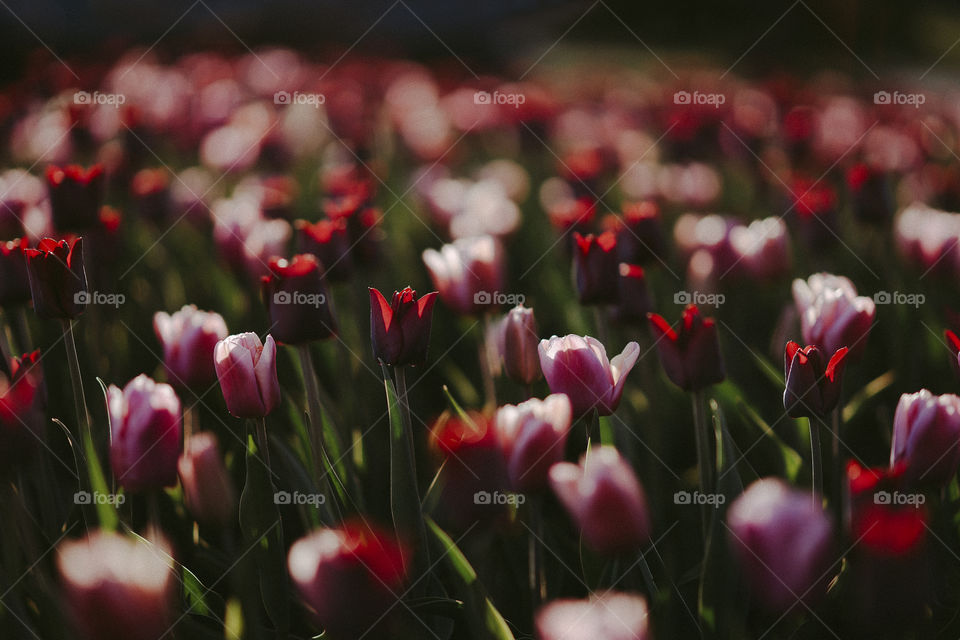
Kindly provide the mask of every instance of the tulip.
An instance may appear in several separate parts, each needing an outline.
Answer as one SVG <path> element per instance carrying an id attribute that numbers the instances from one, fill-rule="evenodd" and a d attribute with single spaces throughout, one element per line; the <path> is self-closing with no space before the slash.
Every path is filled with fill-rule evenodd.
<path id="1" fill-rule="evenodd" d="M 434 288 L 438 290 L 441 300 L 455 312 L 465 315 L 481 312 L 487 309 L 493 300 L 493 295 L 502 289 L 504 264 L 503 251 L 499 242 L 491 236 L 484 236 L 460 239 L 444 246 L 439 250 L 429 249 L 423 252 L 422 258 L 429 272 Z"/>
<path id="2" fill-rule="evenodd" d="M 54 226 L 57 231 L 81 231 L 98 227 L 99 211 L 103 199 L 105 184 L 105 175 L 103 166 L 98 164 L 85 169 L 75 164 L 63 167 L 49 166 L 46 171 L 46 177 Z"/>
<path id="3" fill-rule="evenodd" d="M 541 368 L 551 391 L 555 393 L 564 393 L 570 398 L 575 415 L 584 415 L 595 407 L 601 415 L 611 415 L 618 407 L 627 375 L 633 367 L 639 356 L 639 345 L 635 342 L 629 342 L 620 354 L 608 361 L 605 347 L 597 340 L 588 336 L 568 335 L 562 338 L 555 336 L 540 341 L 538 348 Z"/>
<path id="4" fill-rule="evenodd" d="M 43 381 L 42 370 L 39 363 L 40 351 L 35 351 L 12 360 L 10 377 L 0 383 L 0 465 L 4 469 L 13 469 L 17 463 L 32 454 L 37 442 L 42 442 L 41 437 L 43 426 Z"/>
<path id="5" fill-rule="evenodd" d="M 648 286 L 644 269 L 636 264 L 619 263 L 618 293 L 619 302 L 616 311 L 617 318 L 621 321 L 633 321 L 645 319 L 652 308 L 653 304 Z"/>
<path id="6" fill-rule="evenodd" d="M 660 213 L 658 205 L 653 201 L 642 201 L 625 205 L 621 224 L 617 225 L 617 243 L 620 260 L 624 262 L 643 264 L 647 264 L 657 261 L 662 261 L 666 255 L 666 246 Z"/>
<path id="7" fill-rule="evenodd" d="M 417 300 L 415 291 L 408 286 L 401 291 L 395 291 L 391 303 L 375 288 L 369 288 L 371 309 L 370 324 L 374 356 L 382 363 L 397 366 L 409 364 L 420 365 L 426 361 L 432 321 L 432 312 L 437 292 L 428 293 Z"/>
<path id="8" fill-rule="evenodd" d="M 541 377 L 538 349 L 538 330 L 533 310 L 517 304 L 496 326 L 495 344 L 498 352 L 496 359 L 502 363 L 505 375 L 519 384 L 529 385 Z"/>
<path id="9" fill-rule="evenodd" d="M 944 331 L 944 337 L 951 354 L 950 361 L 951 367 L 956 375 L 960 376 L 960 336 L 948 329 Z"/>
<path id="10" fill-rule="evenodd" d="M 592 594 L 589 599 L 581 600 L 565 599 L 552 601 L 536 612 L 535 625 L 538 640 L 647 640 L 651 638 L 648 607 L 644 596 L 608 591 Z"/>
<path id="11" fill-rule="evenodd" d="M 119 483 L 129 491 L 140 491 L 175 485 L 177 476 L 177 462 L 180 451 L 181 404 L 172 387 L 162 383 L 157 383 L 142 373 L 129 382 L 122 390 L 112 384 L 107 390 L 107 403 L 112 433 L 110 453 L 113 472 Z"/>
<path id="12" fill-rule="evenodd" d="M 915 393 L 902 395 L 895 411 L 890 463 L 892 468 L 901 463 L 905 466 L 905 477 L 910 483 L 944 486 L 953 478 L 960 463 L 960 397 L 952 394 L 935 395 L 924 389 Z"/>
<path id="13" fill-rule="evenodd" d="M 506 459 L 508 476 L 514 490 L 524 492 L 541 490 L 547 487 L 549 482 L 548 475 L 551 466 L 563 460 L 565 444 L 572 420 L 572 408 L 569 398 L 562 394 L 553 394 L 542 400 L 534 398 L 516 405 L 505 405 L 499 408 L 495 416 L 494 425 L 498 441 Z"/>
<path id="14" fill-rule="evenodd" d="M 222 526 L 229 524 L 236 504 L 236 497 L 232 483 L 219 452 L 216 436 L 209 432 L 201 432 L 193 435 L 184 443 L 184 451 L 177 464 L 178 472 L 187 509 L 199 520 Z"/>
<path id="15" fill-rule="evenodd" d="M 23 250 L 27 245 L 27 238 L 19 238 L 5 242 L 0 242 L 0 307 L 7 308 L 29 302 L 31 298 L 30 286 L 26 260 Z"/>
<path id="16" fill-rule="evenodd" d="M 578 465 L 561 461 L 549 469 L 549 482 L 554 492 L 580 531 L 588 545 L 600 554 L 611 555 L 636 551 L 650 540 L 651 526 L 646 498 L 641 485 L 629 463 L 612 446 L 601 446 L 582 457 Z"/>
<path id="17" fill-rule="evenodd" d="M 86 640 L 155 640 L 170 630 L 172 607 L 175 591 L 174 574 L 171 565 L 169 546 L 164 542 L 153 545 L 139 538 L 127 537 L 103 531 L 95 531 L 82 540 L 71 540 L 61 543 L 57 553 L 57 564 L 62 583 L 64 600 L 76 631 Z"/>
<path id="18" fill-rule="evenodd" d="M 176 385 L 194 389 L 205 389 L 217 380 L 213 357 L 214 348 L 217 342 L 227 337 L 228 333 L 225 322 L 220 313 L 201 311 L 194 305 L 186 305 L 172 315 L 164 312 L 157 312 L 153 319 L 155 332 L 163 347 L 164 355 L 164 362 L 170 382 Z"/>
<path id="19" fill-rule="evenodd" d="M 793 297 L 801 318 L 801 325 L 804 342 L 815 345 L 827 353 L 834 353 L 845 346 L 851 349 L 847 359 L 857 361 L 864 351 L 875 313 L 875 302 L 870 298 L 858 295 L 850 279 L 826 273 L 819 273 L 810 276 L 807 280 L 796 279 L 793 283 Z"/>
<path id="20" fill-rule="evenodd" d="M 830 520 L 818 503 L 811 501 L 809 494 L 792 488 L 780 479 L 766 478 L 755 482 L 730 506 L 727 516 L 727 526 L 732 551 L 751 590 L 763 605 L 776 612 L 787 612 L 799 603 L 810 603 L 825 593 L 833 556 L 833 527 Z"/>
<path id="21" fill-rule="evenodd" d="M 87 283 L 83 263 L 82 238 L 77 238 L 71 241 L 45 238 L 40 241 L 35 249 L 27 248 L 23 250 L 26 258 L 30 287 L 35 310 L 40 317 L 60 319 L 74 319 L 82 313 L 87 301 Z"/>
<path id="22" fill-rule="evenodd" d="M 619 263 L 616 246 L 616 235 L 612 232 L 606 232 L 597 236 L 591 234 L 584 236 L 574 231 L 575 250 L 574 255 L 574 273 L 579 302 L 584 305 L 601 304 L 616 304 L 618 300 L 618 285 Z"/>
<path id="23" fill-rule="evenodd" d="M 264 292 L 271 319 L 271 331 L 282 344 L 301 344 L 316 340 L 329 338 L 337 333 L 337 325 L 333 310 L 332 300 L 328 295 L 323 270 L 316 257 L 310 254 L 298 254 L 290 260 L 271 258 L 269 262 L 271 274 L 263 278 Z"/>
<path id="24" fill-rule="evenodd" d="M 216 371 L 228 410 L 232 415 L 242 418 L 256 418 L 263 417 L 270 413 L 280 402 L 280 389 L 276 367 L 276 345 L 272 335 L 268 335 L 263 344 L 257 334 L 248 332 L 229 336 L 216 344 L 214 351 L 214 359 Z"/>
<path id="25" fill-rule="evenodd" d="M 297 231 L 297 245 L 299 253 L 308 253 L 314 255 L 323 266 L 329 279 L 337 281 L 346 280 L 351 274 L 353 270 L 352 258 L 350 252 L 351 244 L 349 235 L 347 218 L 342 218 L 331 220 L 321 220 L 315 223 L 310 223 L 304 220 L 298 220 L 294 223 Z"/>
<path id="26" fill-rule="evenodd" d="M 333 640 L 358 638 L 372 632 L 374 637 L 385 637 L 387 622 L 386 617 L 392 606 L 402 597 L 406 576 L 407 551 L 399 542 L 382 532 L 349 521 L 338 528 L 320 529 L 297 541 L 289 549 L 287 566 L 295 588 L 316 624 L 324 628 L 325 634 Z"/>
<path id="27" fill-rule="evenodd" d="M 783 400 L 786 411 L 792 417 L 822 418 L 834 410 L 839 402 L 843 371 L 845 366 L 848 349 L 844 347 L 837 351 L 824 366 L 823 357 L 820 350 L 814 345 L 803 347 L 791 340 L 785 347 L 785 376 L 786 380 Z"/>
<path id="28" fill-rule="evenodd" d="M 656 344 L 661 363 L 668 377 L 674 384 L 687 391 L 695 391 L 724 380 L 725 375 L 715 322 L 712 318 L 702 318 L 696 305 L 689 305 L 684 309 L 681 326 L 675 331 L 662 316 L 651 313 L 648 317 L 656 339 Z"/>
<path id="29" fill-rule="evenodd" d="M 156 224 L 163 222 L 168 216 L 171 207 L 170 184 L 170 179 L 166 169 L 159 168 L 153 169 L 148 168 L 138 171 L 131 180 L 131 193 L 139 214 L 143 219 Z"/>
<path id="30" fill-rule="evenodd" d="M 851 168 L 846 175 L 848 187 L 852 196 L 854 214 L 859 221 L 871 224 L 879 225 L 888 224 L 893 215 L 896 208 L 896 202 L 891 182 L 885 174 L 870 168 L 866 164 L 860 163 Z"/>

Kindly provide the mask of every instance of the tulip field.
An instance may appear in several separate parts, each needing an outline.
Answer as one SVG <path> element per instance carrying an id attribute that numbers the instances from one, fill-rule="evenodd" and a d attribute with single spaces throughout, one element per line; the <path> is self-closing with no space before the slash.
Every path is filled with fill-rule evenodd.
<path id="1" fill-rule="evenodd" d="M 280 46 L 238 52 L 129 49 L 101 59 L 37 56 L 26 79 L 0 87 L 0 537 L 0 638 L 113 640 L 212 639 L 438 640 L 911 639 L 960 638 L 960 242 L 960 111 L 956 84 L 892 74 L 743 75 L 692 62 L 550 61 L 524 72 L 481 71 L 459 57 L 429 62 L 351 52 L 323 58 Z"/>

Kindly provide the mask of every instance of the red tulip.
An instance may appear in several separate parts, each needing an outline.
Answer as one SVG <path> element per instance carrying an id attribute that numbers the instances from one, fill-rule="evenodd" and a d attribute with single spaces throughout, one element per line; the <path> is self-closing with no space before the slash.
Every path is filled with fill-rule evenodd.
<path id="1" fill-rule="evenodd" d="M 398 366 L 407 364 L 416 365 L 423 364 L 426 360 L 432 320 L 432 312 L 437 292 L 428 293 L 417 300 L 415 291 L 408 286 L 401 291 L 395 291 L 390 304 L 376 288 L 369 288 L 371 311 L 371 339 L 375 357 L 385 364 Z"/>
<path id="2" fill-rule="evenodd" d="M 223 526 L 228 525 L 233 517 L 236 500 L 234 488 L 219 451 L 216 438 L 211 432 L 199 432 L 190 437 L 184 444 L 184 451 L 177 464 L 179 476 L 183 491 L 185 505 L 192 515 L 199 520 Z"/>
<path id="3" fill-rule="evenodd" d="M 43 381 L 42 370 L 39 363 L 40 351 L 35 351 L 12 360 L 10 378 L 0 382 L 0 465 L 3 469 L 14 468 L 17 463 L 31 455 L 40 439 L 43 429 L 42 409 L 43 401 Z"/>
<path id="4" fill-rule="evenodd" d="M 272 336 L 268 335 L 262 344 L 257 334 L 249 333 L 231 335 L 217 343 L 214 350 L 214 361 L 217 374 L 228 410 L 232 415 L 242 418 L 257 418 L 266 416 L 279 404 L 281 396 L 276 366 L 276 345 Z"/>
<path id="5" fill-rule="evenodd" d="M 536 613 L 535 625 L 538 640 L 649 640 L 651 636 L 648 607 L 644 596 L 608 591 L 590 595 L 589 599 L 581 600 L 565 599 L 551 601 Z"/>
<path id="6" fill-rule="evenodd" d="M 837 351 L 824 366 L 823 358 L 819 349 L 813 345 L 802 347 L 791 340 L 785 347 L 785 389 L 783 399 L 785 409 L 791 417 L 824 417 L 836 408 L 839 401 L 842 379 L 848 349 L 844 347 Z"/>
<path id="7" fill-rule="evenodd" d="M 310 254 L 299 254 L 288 260 L 272 257 L 269 262 L 271 274 L 263 278 L 264 292 L 271 319 L 271 331 L 281 343 L 300 344 L 331 337 L 337 333 L 337 325 L 333 309 L 332 299 L 328 294 L 322 267 L 316 257 Z"/>
<path id="8" fill-rule="evenodd" d="M 509 478 L 514 489 L 523 492 L 540 490 L 548 487 L 548 473 L 551 466 L 563 459 L 564 450 L 572 419 L 572 408 L 569 398 L 562 394 L 553 394 L 542 400 L 534 398 L 516 405 L 504 405 L 497 410 L 494 423 L 498 441 L 506 459 Z"/>
<path id="9" fill-rule="evenodd" d="M 575 231 L 573 237 L 575 241 L 574 264 L 574 273 L 579 302 L 584 305 L 601 304 L 617 304 L 618 298 L 619 265 L 616 236 L 613 232 L 605 232 L 596 237 L 592 234 L 584 236 Z"/>
<path id="10" fill-rule="evenodd" d="M 35 311 L 42 317 L 60 319 L 74 319 L 82 313 L 86 305 L 87 299 L 86 291 L 87 282 L 83 264 L 82 237 L 71 241 L 43 238 L 35 249 L 28 248 L 23 250 L 26 257 L 31 292 Z"/>
<path id="11" fill-rule="evenodd" d="M 172 315 L 164 312 L 157 312 L 154 316 L 154 329 L 163 347 L 165 364 L 169 380 L 172 384 L 200 390 L 204 390 L 217 379 L 213 356 L 214 349 L 218 341 L 227 337 L 228 333 L 225 322 L 220 314 L 198 310 L 195 305 L 186 305 Z"/>
<path id="12" fill-rule="evenodd" d="M 960 397 L 952 394 L 935 395 L 924 389 L 916 393 L 902 395 L 895 412 L 890 462 L 892 468 L 903 464 L 905 479 L 911 483 L 940 486 L 948 484 L 955 474 L 960 463 Z"/>
<path id="13" fill-rule="evenodd" d="M 723 361 L 720 350 L 715 321 L 711 318 L 702 318 L 696 305 L 688 305 L 683 312 L 682 322 L 678 330 L 674 330 L 662 316 L 653 313 L 648 316 L 656 340 L 656 344 L 662 365 L 669 379 L 675 384 L 686 391 L 697 390 L 724 380 L 725 376 Z"/>
<path id="14" fill-rule="evenodd" d="M 30 301 L 31 295 L 26 259 L 23 250 L 27 245 L 27 238 L 19 238 L 5 242 L 0 242 L 0 307 L 9 307 L 26 303 Z"/>
<path id="15" fill-rule="evenodd" d="M 98 164 L 85 169 L 76 165 L 61 167 L 50 165 L 46 171 L 46 175 L 54 226 L 57 231 L 84 231 L 98 226 L 100 207 L 104 196 L 105 180 L 104 167 Z"/>
<path id="16" fill-rule="evenodd" d="M 611 415 L 618 407 L 627 376 L 639 358 L 639 345 L 635 342 L 628 343 L 622 352 L 609 361 L 604 346 L 593 337 L 570 335 L 561 338 L 553 336 L 548 340 L 541 340 L 539 347 L 540 365 L 552 393 L 565 393 L 570 399 L 576 416 L 583 415 L 596 408 L 600 415 Z"/>

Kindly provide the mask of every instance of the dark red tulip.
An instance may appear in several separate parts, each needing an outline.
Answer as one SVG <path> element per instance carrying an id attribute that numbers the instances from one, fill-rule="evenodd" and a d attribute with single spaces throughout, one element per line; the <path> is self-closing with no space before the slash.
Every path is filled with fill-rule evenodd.
<path id="1" fill-rule="evenodd" d="M 136 205 L 139 214 L 142 218 L 154 223 L 159 223 L 167 218 L 171 208 L 170 181 L 168 172 L 163 168 L 149 169 L 141 170 L 134 175 L 131 181 L 131 193 Z"/>
<path id="2" fill-rule="evenodd" d="M 784 363 L 786 380 L 783 400 L 785 409 L 791 417 L 824 417 L 836 408 L 839 401 L 843 371 L 845 367 L 848 348 L 844 347 L 835 352 L 828 362 L 824 364 L 822 352 L 814 345 L 803 347 L 791 340 L 786 346 Z"/>
<path id="3" fill-rule="evenodd" d="M 427 293 L 418 300 L 413 289 L 407 287 L 401 291 L 395 291 L 390 303 L 376 288 L 369 288 L 371 311 L 371 339 L 375 357 L 384 364 L 397 366 L 409 364 L 414 365 L 423 364 L 426 360 L 431 328 L 433 306 L 438 292 Z"/>
<path id="4" fill-rule="evenodd" d="M 644 269 L 638 265 L 621 263 L 618 270 L 619 301 L 616 310 L 616 318 L 622 322 L 638 321 L 646 318 L 653 305 Z"/>
<path id="5" fill-rule="evenodd" d="M 103 166 L 98 164 L 85 169 L 77 165 L 70 165 L 62 167 L 52 165 L 47 168 L 46 175 L 54 227 L 59 231 L 81 231 L 97 227 L 99 222 L 99 210 L 104 196 L 105 176 Z"/>
<path id="6" fill-rule="evenodd" d="M 675 384 L 685 390 L 697 390 L 724 380 L 725 372 L 715 322 L 712 318 L 702 318 L 696 305 L 688 305 L 684 310 L 679 330 L 674 330 L 662 316 L 655 314 L 648 315 L 662 365 L 669 379 Z"/>
<path id="7" fill-rule="evenodd" d="M 611 232 L 605 232 L 597 236 L 590 234 L 584 236 L 574 231 L 575 248 L 574 257 L 574 274 L 579 302 L 584 305 L 601 304 L 615 304 L 618 300 L 619 261 L 617 254 L 617 244 L 616 235 Z"/>
<path id="8" fill-rule="evenodd" d="M 26 258 L 30 287 L 35 310 L 40 317 L 60 319 L 74 319 L 82 313 L 87 303 L 87 282 L 83 264 L 82 238 L 76 238 L 71 241 L 45 238 L 40 241 L 35 249 L 29 248 L 23 250 Z"/>
<path id="9" fill-rule="evenodd" d="M 271 274 L 263 277 L 264 291 L 271 322 L 271 333 L 278 341 L 288 344 L 300 344 L 333 336 L 338 331 L 330 296 L 327 292 L 323 269 L 316 257 L 310 254 L 298 254 L 289 260 L 273 257 L 269 263 Z"/>
<path id="10" fill-rule="evenodd" d="M 625 262 L 645 264 L 662 261 L 666 253 L 666 245 L 659 208 L 655 201 L 642 201 L 625 205 L 622 218 L 617 226 L 617 246 L 620 259 Z"/>
<path id="11" fill-rule="evenodd" d="M 297 233 L 297 248 L 302 253 L 308 253 L 317 257 L 326 271 L 327 277 L 331 280 L 344 280 L 349 277 L 353 269 L 350 251 L 351 244 L 348 232 L 348 223 L 346 218 L 321 220 L 313 224 L 305 220 L 298 220 L 294 222 Z"/>
<path id="12" fill-rule="evenodd" d="M 847 173 L 847 184 L 851 194 L 854 213 L 857 219 L 865 223 L 879 225 L 888 224 L 896 209 L 895 197 L 891 182 L 885 173 L 872 169 L 865 164 L 861 163 L 852 167 Z"/>
<path id="13" fill-rule="evenodd" d="M 12 467 L 19 461 L 24 459 L 33 452 L 42 432 L 43 376 L 39 363 L 40 351 L 35 351 L 20 358 L 14 358 L 10 366 L 11 372 L 10 376 L 0 384 L 2 391 L 0 398 L 0 467 L 5 470 Z"/>
<path id="14" fill-rule="evenodd" d="M 22 304 L 29 302 L 31 298 L 29 278 L 27 271 L 26 259 L 23 250 L 27 245 L 27 238 L 19 238 L 5 242 L 0 242 L 0 307 L 7 307 Z"/>

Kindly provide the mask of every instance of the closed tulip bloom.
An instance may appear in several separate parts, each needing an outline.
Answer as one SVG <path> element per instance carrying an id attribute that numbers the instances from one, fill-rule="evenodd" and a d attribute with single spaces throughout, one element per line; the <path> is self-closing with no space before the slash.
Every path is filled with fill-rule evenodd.
<path id="1" fill-rule="evenodd" d="M 820 350 L 814 345 L 803 347 L 791 340 L 785 347 L 785 389 L 783 399 L 785 409 L 790 416 L 795 418 L 804 417 L 824 417 L 836 408 L 839 401 L 843 374 L 848 350 L 845 346 L 837 351 L 826 364 Z"/>
<path id="2" fill-rule="evenodd" d="M 403 596 L 406 577 L 407 550 L 388 534 L 349 521 L 338 528 L 320 529 L 297 541 L 290 547 L 287 564 L 289 573 L 300 597 L 314 620 L 332 640 L 353 639 L 369 632 L 385 633 L 388 622 L 385 618 L 391 607 Z"/>
<path id="3" fill-rule="evenodd" d="M 649 640 L 651 636 L 647 603 L 644 596 L 608 591 L 594 594 L 589 598 L 581 600 L 567 599 L 555 600 L 542 607 L 536 614 L 535 625 L 538 640 Z"/>
<path id="4" fill-rule="evenodd" d="M 164 312 L 157 312 L 153 319 L 155 331 L 163 347 L 165 367 L 168 373 L 168 379 L 174 385 L 203 390 L 217 380 L 213 357 L 213 352 L 217 342 L 227 337 L 228 333 L 225 321 L 219 313 L 198 310 L 195 305 L 186 305 L 172 315 Z"/>
<path id="5" fill-rule="evenodd" d="M 712 318 L 705 318 L 701 316 L 696 305 L 688 305 L 684 310 L 680 327 L 676 330 L 660 315 L 652 314 L 648 316 L 656 340 L 656 344 L 661 363 L 668 377 L 674 384 L 687 391 L 694 391 L 725 380 L 725 372 L 715 322 Z"/>
<path id="6" fill-rule="evenodd" d="M 952 394 L 935 395 L 924 389 L 915 393 L 902 395 L 895 412 L 890 463 L 892 468 L 902 463 L 905 468 L 905 478 L 910 482 L 929 485 L 944 486 L 953 478 L 960 463 L 960 397 Z"/>
<path id="7" fill-rule="evenodd" d="M 23 250 L 26 257 L 31 293 L 36 313 L 41 317 L 56 319 L 74 319 L 82 313 L 86 305 L 86 294 L 87 282 L 83 264 L 82 238 L 77 238 L 71 241 L 46 238 L 40 241 L 35 249 L 28 248 Z"/>
<path id="8" fill-rule="evenodd" d="M 622 222 L 617 226 L 617 240 L 618 252 L 622 261 L 632 263 L 646 264 L 662 261 L 666 256 L 667 250 L 659 207 L 656 202 L 648 200 L 627 204 L 624 207 Z"/>
<path id="9" fill-rule="evenodd" d="M 112 434 L 110 453 L 112 469 L 118 483 L 129 491 L 139 491 L 175 485 L 177 477 L 177 462 L 180 452 L 181 404 L 172 387 L 162 383 L 157 383 L 145 375 L 141 374 L 129 382 L 122 390 L 114 385 L 110 386 L 107 393 L 107 402 Z"/>
<path id="10" fill-rule="evenodd" d="M 186 506 L 192 515 L 199 520 L 222 526 L 229 523 L 233 515 L 236 502 L 236 497 L 232 483 L 219 451 L 216 437 L 211 432 L 201 432 L 193 435 L 184 444 L 184 451 L 179 460 L 177 466 Z"/>
<path id="11" fill-rule="evenodd" d="M 272 335 L 268 335 L 263 343 L 255 333 L 248 332 L 229 336 L 216 344 L 214 351 L 214 361 L 217 374 L 228 410 L 233 415 L 240 418 L 256 418 L 263 417 L 270 413 L 280 402 L 280 390 L 276 366 L 276 344 Z"/>
<path id="12" fill-rule="evenodd" d="M 548 473 L 551 487 L 582 534 L 587 544 L 597 552 L 608 555 L 635 552 L 650 540 L 651 526 L 645 494 L 632 468 L 613 446 L 601 446 L 580 459 L 579 465 L 563 462 L 553 465 Z"/>
<path id="13" fill-rule="evenodd" d="M 522 492 L 535 491 L 546 488 L 549 482 L 548 473 L 553 464 L 562 461 L 567 437 L 572 422 L 572 408 L 569 398 L 563 394 L 553 394 L 542 400 L 534 398 L 516 405 L 504 405 L 498 409 L 494 422 L 497 438 L 506 459 L 509 478 L 514 490 Z"/>
<path id="14" fill-rule="evenodd" d="M 619 261 L 617 253 L 616 235 L 609 231 L 596 236 L 591 234 L 584 236 L 574 231 L 574 274 L 579 302 L 584 305 L 601 304 L 616 304 L 618 300 Z"/>
<path id="15" fill-rule="evenodd" d="M 27 238 L 19 238 L 5 242 L 0 242 L 0 306 L 5 308 L 30 302 L 31 294 L 26 259 L 23 249 L 27 246 Z"/>
<path id="16" fill-rule="evenodd" d="M 350 253 L 351 244 L 349 235 L 347 218 L 338 218 L 333 220 L 327 219 L 313 223 L 303 220 L 297 220 L 294 224 L 297 231 L 297 246 L 299 252 L 312 254 L 319 260 L 325 269 L 328 278 L 333 281 L 340 281 L 348 279 L 353 270 L 352 259 Z"/>
<path id="17" fill-rule="evenodd" d="M 582 415 L 596 408 L 600 415 L 611 415 L 618 407 L 627 375 L 635 364 L 639 355 L 639 345 L 635 342 L 629 342 L 620 354 L 608 361 L 605 348 L 597 339 L 587 336 L 568 335 L 561 338 L 553 336 L 548 340 L 541 340 L 539 347 L 540 366 L 552 393 L 565 393 L 570 398 L 575 415 Z"/>
<path id="18" fill-rule="evenodd" d="M 786 612 L 803 602 L 808 604 L 824 594 L 830 576 L 828 570 L 833 560 L 833 525 L 821 507 L 812 501 L 809 493 L 792 488 L 780 479 L 766 478 L 755 482 L 731 505 L 727 517 L 727 525 L 731 547 L 745 579 L 753 594 L 768 608 L 777 612 Z"/>
<path id="19" fill-rule="evenodd" d="M 434 286 L 438 290 L 441 300 L 455 312 L 464 315 L 482 312 L 490 308 L 494 294 L 502 289 L 503 281 L 504 260 L 502 246 L 494 237 L 487 235 L 460 239 L 445 245 L 439 250 L 427 249 L 422 256 Z"/>
<path id="20" fill-rule="evenodd" d="M 645 320 L 653 305 L 644 269 L 638 265 L 624 263 L 620 263 L 618 270 L 619 301 L 616 310 L 616 318 L 622 322 L 639 321 Z"/>
<path id="21" fill-rule="evenodd" d="M 38 443 L 42 442 L 44 393 L 42 371 L 39 361 L 41 352 L 35 351 L 20 358 L 14 358 L 10 366 L 11 374 L 9 378 L 0 378 L 0 470 L 16 470 L 17 464 L 32 455 Z"/>
<path id="22" fill-rule="evenodd" d="M 394 291 L 391 303 L 375 288 L 369 288 L 371 310 L 370 323 L 374 356 L 381 362 L 388 365 L 420 365 L 426 361 L 432 322 L 432 310 L 438 292 L 427 293 L 418 300 L 413 289 L 407 287 L 401 291 Z"/>
<path id="23" fill-rule="evenodd" d="M 99 211 L 104 196 L 105 182 L 105 173 L 102 165 L 98 164 L 85 169 L 77 165 L 70 165 L 63 167 L 51 166 L 46 169 L 46 176 L 54 227 L 58 231 L 81 231 L 97 228 L 99 221 Z"/>
<path id="24" fill-rule="evenodd" d="M 300 344 L 331 337 L 337 333 L 337 324 L 333 310 L 332 299 L 328 294 L 322 266 L 313 254 L 299 254 L 288 260 L 273 257 L 269 262 L 271 274 L 263 278 L 264 292 L 271 319 L 272 333 L 282 344 Z"/>
<path id="25" fill-rule="evenodd" d="M 796 279 L 793 283 L 793 297 L 801 319 L 802 334 L 805 342 L 817 346 L 827 353 L 833 353 L 845 346 L 850 349 L 849 360 L 857 360 L 862 354 L 875 316 L 875 303 L 871 298 L 858 295 L 851 281 L 844 277 L 826 273 L 816 273 L 806 280 Z"/>
<path id="26" fill-rule="evenodd" d="M 57 565 L 60 575 L 64 599 L 73 627 L 85 640 L 156 640 L 170 628 L 175 586 L 169 547 L 164 541 L 154 546 L 144 540 L 103 531 L 95 531 L 83 539 L 63 542 L 57 551 Z"/>
<path id="27" fill-rule="evenodd" d="M 539 336 L 533 309 L 518 305 L 509 311 L 497 326 L 496 344 L 499 352 L 499 358 L 506 376 L 520 384 L 529 385 L 541 377 L 541 373 L 538 350 Z"/>

